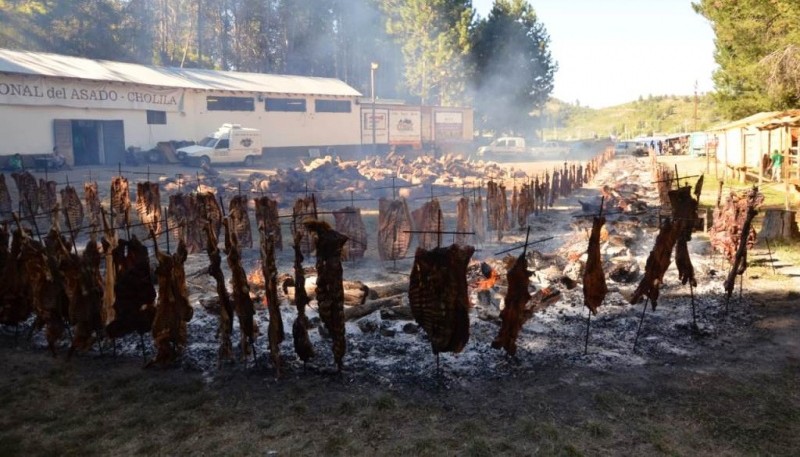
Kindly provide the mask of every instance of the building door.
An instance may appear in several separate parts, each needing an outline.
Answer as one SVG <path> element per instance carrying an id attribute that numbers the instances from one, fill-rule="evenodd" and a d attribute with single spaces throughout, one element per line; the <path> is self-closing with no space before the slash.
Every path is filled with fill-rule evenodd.
<path id="1" fill-rule="evenodd" d="M 74 157 L 72 133 L 72 120 L 56 119 L 54 121 L 54 144 L 65 158 L 67 165 L 75 165 Z"/>
<path id="2" fill-rule="evenodd" d="M 120 120 L 103 121 L 93 120 L 58 119 L 54 121 L 54 143 L 65 157 L 69 165 L 85 165 L 116 164 L 125 161 L 124 123 Z"/>
<path id="3" fill-rule="evenodd" d="M 123 121 L 118 120 L 112 121 L 102 121 L 102 138 L 104 161 L 105 164 L 116 164 L 125 162 L 125 151 L 124 128 Z"/>
<path id="4" fill-rule="evenodd" d="M 91 120 L 72 120 L 72 129 L 73 149 L 75 161 L 75 165 L 97 165 L 101 163 L 101 144 L 100 140 L 101 130 L 101 126 L 100 122 Z"/>

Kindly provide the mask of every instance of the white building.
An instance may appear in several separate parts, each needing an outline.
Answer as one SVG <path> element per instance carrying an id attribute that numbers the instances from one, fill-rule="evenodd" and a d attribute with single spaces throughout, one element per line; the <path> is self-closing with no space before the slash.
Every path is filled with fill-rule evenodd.
<path id="1" fill-rule="evenodd" d="M 360 93 L 339 79 L 157 67 L 109 61 L 102 61 L 44 53 L 0 49 L 0 135 L 4 140 L 0 156 L 48 154 L 56 145 L 71 165 L 115 164 L 124 160 L 124 150 L 131 146 L 149 150 L 162 140 L 198 140 L 224 123 L 235 123 L 261 129 L 264 147 L 275 151 L 333 147 L 339 150 L 359 147 L 362 140 L 358 100 Z"/>

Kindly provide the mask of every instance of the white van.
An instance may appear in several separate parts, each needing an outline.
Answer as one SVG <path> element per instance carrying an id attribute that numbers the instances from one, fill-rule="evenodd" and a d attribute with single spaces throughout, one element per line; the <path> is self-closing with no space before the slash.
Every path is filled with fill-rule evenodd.
<path id="1" fill-rule="evenodd" d="M 204 165 L 230 163 L 243 163 L 247 166 L 253 166 L 256 160 L 262 156 L 262 146 L 260 130 L 251 128 L 244 128 L 238 124 L 223 124 L 217 131 L 202 139 L 198 144 L 177 149 L 177 157 L 183 162 Z"/>

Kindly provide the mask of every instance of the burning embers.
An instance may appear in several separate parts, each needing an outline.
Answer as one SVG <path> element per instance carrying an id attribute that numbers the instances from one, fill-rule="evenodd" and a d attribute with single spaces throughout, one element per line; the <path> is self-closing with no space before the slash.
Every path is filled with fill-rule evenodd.
<path id="1" fill-rule="evenodd" d="M 264 279 L 266 311 L 257 310 L 250 289 L 254 282 L 245 273 L 256 256 L 248 255 L 246 242 L 252 222 L 247 215 L 248 197 L 239 195 L 223 203 L 214 193 L 175 193 L 169 196 L 168 218 L 161 219 L 156 191 L 151 184 L 136 187 L 139 219 L 151 229 L 162 228 L 161 242 L 156 247 L 158 294 L 144 280 L 152 276 L 147 248 L 150 238 L 140 241 L 133 235 L 115 242 L 115 228 L 107 224 L 105 252 L 117 253 L 117 263 L 111 263 L 110 283 L 125 287 L 110 287 L 116 294 L 101 301 L 112 307 L 93 305 L 100 312 L 86 312 L 76 309 L 68 324 L 48 317 L 43 299 L 36 303 L 51 334 L 59 335 L 59 326 L 83 324 L 76 347 L 85 349 L 92 336 L 151 333 L 156 346 L 155 364 L 170 365 L 178 360 L 187 343 L 188 321 L 190 316 L 183 265 L 190 251 L 206 247 L 209 259 L 208 271 L 219 295 L 218 355 L 221 362 L 233 357 L 234 317 L 239 317 L 241 356 L 254 355 L 260 327 L 267 336 L 269 353 L 277 375 L 287 367 L 280 350 L 285 335 L 277 279 L 276 251 L 281 227 L 276 201 L 264 196 L 256 200 L 256 222 L 260 233 L 261 275 Z M 469 341 L 471 329 L 467 266 L 486 222 L 482 196 L 463 193 L 457 204 L 456 228 L 453 246 L 442 246 L 442 206 L 449 202 L 433 198 L 417 212 L 417 223 L 413 225 L 405 199 L 381 200 L 377 250 L 385 260 L 400 260 L 407 255 L 413 232 L 422 232 L 408 283 L 408 301 L 397 291 L 391 297 L 391 312 L 413 317 L 425 331 L 434 353 L 463 351 Z M 293 297 L 298 314 L 292 323 L 292 338 L 298 358 L 305 362 L 314 356 L 312 322 L 306 314 L 315 297 L 321 320 L 331 336 L 332 357 L 339 370 L 347 364 L 348 346 L 345 322 L 351 309 L 361 305 L 347 306 L 342 264 L 342 259 L 364 257 L 368 232 L 355 205 L 333 211 L 336 230 L 319 219 L 314 194 L 301 199 L 295 211 L 293 241 L 296 246 Z M 560 295 L 554 286 L 534 293 L 524 253 L 507 265 L 508 279 L 504 269 L 491 269 L 477 287 L 505 295 L 499 332 L 492 345 L 513 354 L 523 325 L 541 305 L 549 304 Z M 532 179 L 513 191 L 509 210 L 507 190 L 498 181 L 488 191 L 494 230 L 506 233 L 545 207 L 547 193 L 565 194 L 585 180 L 591 172 L 572 165 L 558 169 L 558 185 L 545 192 L 546 179 Z M 316 253 L 316 297 L 306 295 L 303 251 Z M 220 221 L 225 230 L 225 252 L 233 288 L 229 288 L 222 273 L 222 257 L 217 238 Z M 85 249 L 93 263 L 84 267 L 98 285 L 100 253 Z M 172 253 L 162 248 L 166 231 L 178 248 Z M 81 225 L 75 211 L 64 211 L 69 224 Z M 594 278 L 594 258 L 590 251 L 587 278 Z M 85 189 L 87 209 L 98 192 Z M 66 250 L 64 274 L 81 263 L 65 266 L 73 259 Z M 62 193 L 62 204 L 75 199 Z M 112 200 L 122 200 L 123 193 L 118 191 Z M 117 188 L 127 182 L 118 178 Z M 604 281 L 602 268 L 597 277 Z M 124 204 L 115 204 L 121 212 Z M 151 238 L 160 238 L 154 230 Z M 3 285 L 13 295 L 9 284 Z"/>

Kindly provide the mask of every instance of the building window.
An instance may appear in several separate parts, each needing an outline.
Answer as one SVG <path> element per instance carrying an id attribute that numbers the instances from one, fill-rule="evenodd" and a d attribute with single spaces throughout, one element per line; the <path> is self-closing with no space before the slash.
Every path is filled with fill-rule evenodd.
<path id="1" fill-rule="evenodd" d="M 212 96 L 207 96 L 207 111 L 254 111 L 254 99 L 251 97 L 234 97 Z"/>
<path id="2" fill-rule="evenodd" d="M 152 125 L 166 125 L 167 122 L 166 117 L 166 111 L 161 111 L 147 110 L 146 113 L 147 120 L 147 124 Z"/>
<path id="3" fill-rule="evenodd" d="M 267 98 L 265 101 L 265 110 L 268 111 L 293 112 L 306 112 L 306 99 L 274 98 Z"/>
<path id="4" fill-rule="evenodd" d="M 345 113 L 351 112 L 351 102 L 348 100 L 315 100 L 315 111 L 318 112 Z"/>

